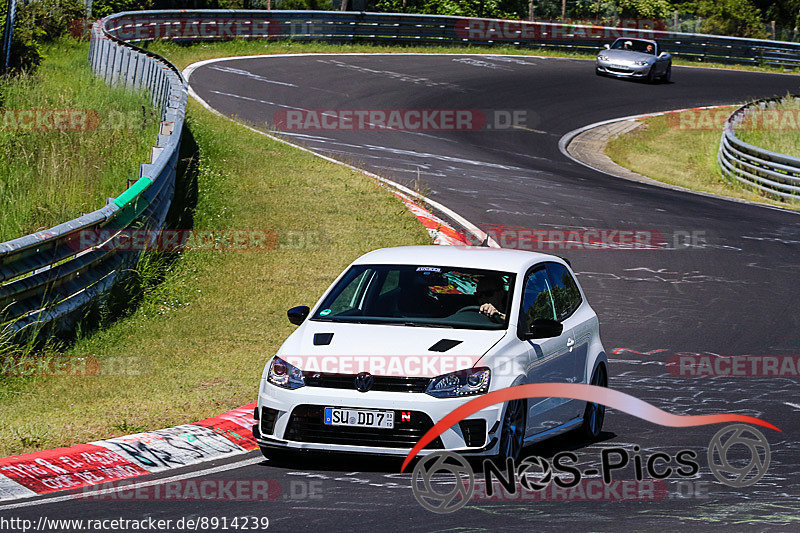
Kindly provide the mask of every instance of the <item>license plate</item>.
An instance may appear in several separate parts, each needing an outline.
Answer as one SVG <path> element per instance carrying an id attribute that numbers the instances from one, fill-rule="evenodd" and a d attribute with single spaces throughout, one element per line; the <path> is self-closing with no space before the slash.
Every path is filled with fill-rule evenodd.
<path id="1" fill-rule="evenodd" d="M 326 407 L 324 411 L 324 425 L 330 425 L 368 427 L 391 429 L 394 427 L 394 411 L 381 411 L 349 409 Z"/>
<path id="2" fill-rule="evenodd" d="M 625 65 L 613 64 L 611 64 L 610 67 L 622 70 L 626 70 L 630 68 Z"/>

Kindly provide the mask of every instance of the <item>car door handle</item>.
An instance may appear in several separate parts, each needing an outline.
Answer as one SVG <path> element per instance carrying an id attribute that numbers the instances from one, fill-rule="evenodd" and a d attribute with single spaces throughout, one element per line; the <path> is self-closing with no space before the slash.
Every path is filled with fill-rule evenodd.
<path id="1" fill-rule="evenodd" d="M 572 338 L 568 338 L 566 342 L 566 346 L 568 347 L 572 347 L 575 343 L 574 339 Z"/>

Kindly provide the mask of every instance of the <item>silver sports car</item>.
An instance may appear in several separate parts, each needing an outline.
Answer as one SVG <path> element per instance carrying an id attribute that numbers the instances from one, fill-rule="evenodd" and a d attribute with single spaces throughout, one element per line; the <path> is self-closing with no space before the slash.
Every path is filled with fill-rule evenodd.
<path id="1" fill-rule="evenodd" d="M 654 41 L 650 40 L 627 38 L 619 38 L 610 46 L 606 44 L 604 49 L 598 55 L 596 62 L 596 74 L 630 78 L 645 79 L 649 82 L 653 82 L 657 78 L 666 82 L 670 80 L 672 63 L 670 54 L 658 50 L 658 44 Z"/>

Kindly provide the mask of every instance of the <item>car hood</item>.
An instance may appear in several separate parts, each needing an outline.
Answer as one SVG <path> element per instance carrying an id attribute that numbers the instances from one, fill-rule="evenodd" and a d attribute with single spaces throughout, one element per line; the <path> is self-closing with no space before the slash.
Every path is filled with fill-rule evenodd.
<path id="1" fill-rule="evenodd" d="M 654 55 L 634 51 L 624 50 L 606 50 L 601 52 L 601 54 L 607 56 L 611 60 L 621 62 L 651 60 L 656 60 Z"/>
<path id="2" fill-rule="evenodd" d="M 478 330 L 362 324 L 351 324 L 311 321 L 305 321 L 284 343 L 276 354 L 302 370 L 350 374 L 367 371 L 377 375 L 387 375 L 431 377 L 458 370 L 471 367 L 506 335 L 506 330 Z"/>

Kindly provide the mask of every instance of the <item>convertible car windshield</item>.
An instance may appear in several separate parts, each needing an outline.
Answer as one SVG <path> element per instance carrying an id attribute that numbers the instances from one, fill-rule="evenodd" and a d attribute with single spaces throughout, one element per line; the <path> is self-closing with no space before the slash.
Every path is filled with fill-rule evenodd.
<path id="1" fill-rule="evenodd" d="M 324 321 L 479 329 L 506 329 L 515 275 L 503 272 L 429 265 L 356 265 L 349 269 L 323 301 L 311 319 Z"/>
<path id="2" fill-rule="evenodd" d="M 617 39 L 610 48 L 613 50 L 630 50 L 636 52 L 645 53 L 655 55 L 655 48 L 652 43 L 653 42 L 634 39 Z"/>

